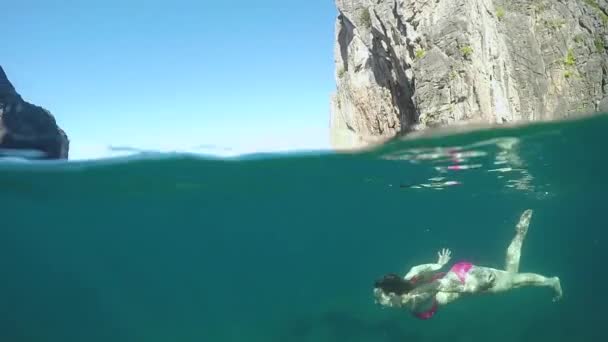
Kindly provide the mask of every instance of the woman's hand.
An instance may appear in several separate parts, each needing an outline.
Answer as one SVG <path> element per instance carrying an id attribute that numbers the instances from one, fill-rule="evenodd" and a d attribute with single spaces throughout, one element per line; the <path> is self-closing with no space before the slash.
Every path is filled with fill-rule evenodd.
<path id="1" fill-rule="evenodd" d="M 438 261 L 437 263 L 443 266 L 444 265 L 448 263 L 451 258 L 451 252 L 449 249 L 445 249 L 445 248 L 438 252 Z"/>

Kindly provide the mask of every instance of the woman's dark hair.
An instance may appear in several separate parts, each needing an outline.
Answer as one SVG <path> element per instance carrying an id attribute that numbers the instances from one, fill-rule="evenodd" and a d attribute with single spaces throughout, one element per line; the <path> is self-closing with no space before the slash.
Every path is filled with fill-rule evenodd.
<path id="1" fill-rule="evenodd" d="M 393 293 L 396 295 L 402 295 L 407 293 L 414 289 L 414 285 L 409 282 L 398 275 L 393 273 L 385 275 L 382 279 L 375 281 L 375 288 L 381 289 L 384 293 Z"/>

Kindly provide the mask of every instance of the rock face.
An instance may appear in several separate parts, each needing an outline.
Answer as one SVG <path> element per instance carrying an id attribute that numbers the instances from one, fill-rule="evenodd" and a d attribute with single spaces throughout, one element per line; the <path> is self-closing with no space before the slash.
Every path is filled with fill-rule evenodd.
<path id="1" fill-rule="evenodd" d="M 337 20 L 335 49 L 337 90 L 332 99 L 331 130 L 333 147 L 340 148 L 361 147 L 414 130 L 470 122 L 498 124 L 526 120 L 546 120 L 562 118 L 578 112 L 608 111 L 608 0 L 336 0 L 339 13 Z"/>
<path id="2" fill-rule="evenodd" d="M 69 139 L 63 130 L 58 127 L 54 118 L 48 110 L 42 108 L 24 101 L 21 97 L 15 90 L 0 66 L 0 154 L 3 149 L 26 150 L 36 150 L 42 152 L 42 159 L 67 159 L 69 150 Z"/>

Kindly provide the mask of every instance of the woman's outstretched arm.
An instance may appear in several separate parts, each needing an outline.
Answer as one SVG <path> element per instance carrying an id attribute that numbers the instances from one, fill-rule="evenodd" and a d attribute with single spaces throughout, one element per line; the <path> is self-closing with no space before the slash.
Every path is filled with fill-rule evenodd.
<path id="1" fill-rule="evenodd" d="M 448 263 L 451 257 L 451 251 L 448 249 L 444 249 L 438 252 L 438 259 L 437 263 L 432 263 L 419 265 L 412 267 L 409 271 L 404 277 L 404 279 L 409 280 L 413 278 L 418 277 L 426 273 L 430 273 L 435 272 L 439 270 Z"/>

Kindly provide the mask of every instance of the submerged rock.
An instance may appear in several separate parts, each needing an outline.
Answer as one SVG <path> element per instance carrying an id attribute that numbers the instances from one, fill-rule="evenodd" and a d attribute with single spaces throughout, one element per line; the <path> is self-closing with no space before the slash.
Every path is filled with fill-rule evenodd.
<path id="1" fill-rule="evenodd" d="M 500 124 L 513 122 L 558 119 L 578 113 L 608 110 L 608 0 L 464 0 L 442 1 L 414 0 L 336 0 L 339 13 L 336 24 L 335 56 L 337 91 L 332 97 L 331 132 L 333 146 L 337 148 L 361 147 L 418 129 L 471 122 Z"/>
<path id="2" fill-rule="evenodd" d="M 67 159 L 69 151 L 69 140 L 66 134 L 56 123 L 55 119 L 50 112 L 43 108 L 24 101 L 21 96 L 17 93 L 0 66 L 0 153 L 2 149 L 17 150 L 34 150 L 42 152 L 42 159 Z"/>

